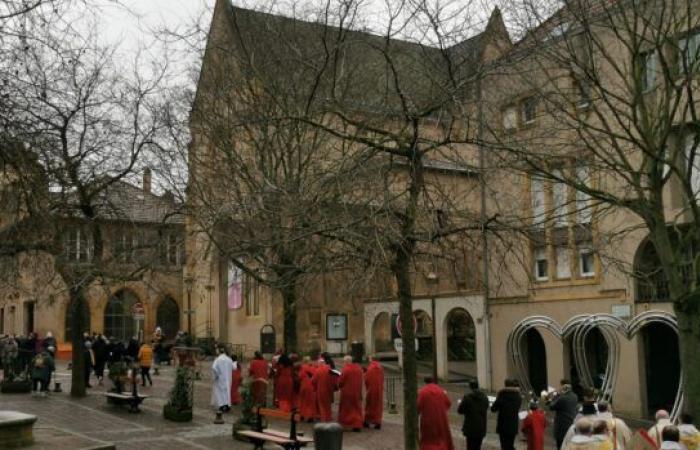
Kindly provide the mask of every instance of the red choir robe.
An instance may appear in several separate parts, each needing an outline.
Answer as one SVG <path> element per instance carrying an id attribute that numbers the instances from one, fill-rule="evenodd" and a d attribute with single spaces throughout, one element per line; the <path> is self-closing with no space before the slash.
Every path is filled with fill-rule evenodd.
<path id="1" fill-rule="evenodd" d="M 339 424 L 345 428 L 358 429 L 362 427 L 363 423 L 362 398 L 362 382 L 363 375 L 362 368 L 357 363 L 349 363 L 343 367 L 338 383 L 340 390 L 340 397 L 338 417 Z"/>
<path id="2" fill-rule="evenodd" d="M 241 384 L 242 376 L 241 374 L 242 370 L 240 363 L 236 363 L 236 369 L 234 369 L 232 373 L 231 390 L 231 405 L 237 405 L 241 403 L 241 397 L 239 392 L 239 388 Z"/>
<path id="3" fill-rule="evenodd" d="M 418 396 L 418 411 L 420 415 L 420 450 L 454 450 L 447 413 L 451 405 L 451 401 L 443 390 L 437 384 L 429 383 L 420 390 Z"/>
<path id="4" fill-rule="evenodd" d="M 268 368 L 268 363 L 263 359 L 253 359 L 250 363 L 249 374 L 253 380 L 251 387 L 251 394 L 254 405 L 266 405 L 266 400 L 269 371 Z"/>
<path id="5" fill-rule="evenodd" d="M 291 412 L 294 406 L 293 403 L 294 399 L 293 366 L 288 366 L 278 365 L 276 373 L 276 378 L 275 389 L 277 396 L 278 408 L 282 411 L 287 412 Z"/>
<path id="6" fill-rule="evenodd" d="M 527 439 L 528 450 L 543 450 L 544 446 L 546 419 L 544 411 L 537 409 L 539 410 L 530 411 L 522 423 L 521 430 Z"/>
<path id="7" fill-rule="evenodd" d="M 331 405 L 333 401 L 335 386 L 335 382 L 329 366 L 325 364 L 320 364 L 312 380 L 316 393 L 318 411 L 320 420 L 323 422 L 328 422 L 332 421 Z"/>
<path id="8" fill-rule="evenodd" d="M 376 361 L 372 361 L 368 367 L 365 376 L 365 385 L 366 389 L 365 400 L 365 423 L 377 425 L 381 425 L 383 412 L 384 371 L 380 363 Z"/>
<path id="9" fill-rule="evenodd" d="M 299 412 L 304 420 L 314 419 L 318 417 L 316 394 L 313 384 L 313 377 L 316 371 L 315 367 L 309 364 L 304 364 L 299 371 L 299 394 L 298 398 L 299 408 Z"/>

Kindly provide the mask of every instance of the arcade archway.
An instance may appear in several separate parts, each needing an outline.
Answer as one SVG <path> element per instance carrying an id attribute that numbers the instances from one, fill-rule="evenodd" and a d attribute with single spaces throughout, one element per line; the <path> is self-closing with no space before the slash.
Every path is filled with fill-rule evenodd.
<path id="1" fill-rule="evenodd" d="M 680 366 L 678 336 L 672 328 L 664 324 L 658 323 L 652 323 L 641 329 L 643 350 L 644 350 L 646 409 L 650 417 L 659 409 L 672 411 L 680 380 Z"/>
<path id="2" fill-rule="evenodd" d="M 165 297 L 158 306 L 156 314 L 156 326 L 161 328 L 161 330 L 165 339 L 173 339 L 179 330 L 180 328 L 180 309 L 176 301 L 170 297 Z"/>
<path id="3" fill-rule="evenodd" d="M 450 311 L 445 320 L 447 339 L 447 351 L 448 371 L 451 379 L 455 378 L 460 379 L 477 379 L 476 350 L 476 333 L 474 321 L 469 313 L 465 310 L 461 308 L 455 308 Z"/>
<path id="4" fill-rule="evenodd" d="M 373 348 L 375 353 L 386 352 L 390 352 L 394 350 L 392 341 L 391 322 L 391 318 L 387 312 L 382 312 L 376 316 L 372 326 L 372 336 Z"/>
<path id="5" fill-rule="evenodd" d="M 104 332 L 107 337 L 123 341 L 127 341 L 134 337 L 136 328 L 134 318 L 132 314 L 132 308 L 139 300 L 133 292 L 125 289 L 118 292 L 110 298 L 106 306 L 104 314 Z"/>
<path id="6" fill-rule="evenodd" d="M 542 391 L 548 388 L 546 348 L 544 341 L 539 331 L 535 328 L 531 328 L 526 332 L 522 350 L 527 366 L 528 377 L 533 391 L 537 395 Z"/>

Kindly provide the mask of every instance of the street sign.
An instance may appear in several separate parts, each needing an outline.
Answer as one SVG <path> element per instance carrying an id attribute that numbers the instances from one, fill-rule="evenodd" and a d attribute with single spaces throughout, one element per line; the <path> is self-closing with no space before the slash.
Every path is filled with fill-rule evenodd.
<path id="1" fill-rule="evenodd" d="M 396 329 L 399 336 L 402 336 L 402 328 L 400 316 L 396 318 Z M 418 324 L 417 325 L 417 320 L 414 313 L 412 317 L 413 320 L 414 334 L 416 333 Z"/>
<path id="2" fill-rule="evenodd" d="M 394 339 L 394 347 L 396 352 L 401 353 L 403 352 L 403 347 L 402 338 L 396 338 L 398 339 Z M 418 339 L 415 339 L 415 346 L 416 352 L 418 349 Z"/>
<path id="3" fill-rule="evenodd" d="M 132 306 L 131 311 L 132 315 L 136 320 L 136 316 L 143 316 L 145 313 L 145 309 L 142 303 L 141 302 L 137 302 Z"/>
<path id="4" fill-rule="evenodd" d="M 618 305 L 612 305 L 611 310 L 612 315 L 619 318 L 625 319 L 629 319 L 631 316 L 631 305 L 627 304 L 622 304 Z"/>

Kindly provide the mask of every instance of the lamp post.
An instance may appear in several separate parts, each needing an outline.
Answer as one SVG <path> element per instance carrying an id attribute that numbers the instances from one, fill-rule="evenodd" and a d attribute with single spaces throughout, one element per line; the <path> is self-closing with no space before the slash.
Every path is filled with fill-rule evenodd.
<path id="1" fill-rule="evenodd" d="M 194 282 L 194 278 L 191 276 L 187 276 L 184 280 L 185 287 L 187 292 L 187 312 L 186 310 L 187 318 L 187 329 L 188 335 L 191 340 L 192 334 L 192 312 L 193 314 L 191 303 L 191 296 L 193 288 Z"/>
<path id="2" fill-rule="evenodd" d="M 437 330 L 436 309 L 435 288 L 439 282 L 439 276 L 436 272 L 432 271 L 426 275 L 427 281 L 431 295 L 431 309 L 432 325 L 433 369 L 433 376 L 434 380 L 438 381 L 437 352 Z"/>

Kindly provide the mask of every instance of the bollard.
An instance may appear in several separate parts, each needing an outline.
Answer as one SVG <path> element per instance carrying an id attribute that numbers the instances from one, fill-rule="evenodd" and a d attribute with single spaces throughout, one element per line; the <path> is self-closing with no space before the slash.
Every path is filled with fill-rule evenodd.
<path id="1" fill-rule="evenodd" d="M 396 399 L 396 382 L 398 378 L 392 376 L 386 378 L 385 381 L 386 385 L 385 389 L 387 402 L 388 406 L 388 412 L 391 414 L 398 414 L 397 404 Z"/>
<path id="2" fill-rule="evenodd" d="M 223 419 L 222 412 L 218 411 L 217 413 L 216 411 L 216 416 L 213 422 L 215 424 L 223 424 L 225 423 Z"/>
<path id="3" fill-rule="evenodd" d="M 341 426 L 337 423 L 318 423 L 313 427 L 314 435 L 314 445 L 316 450 L 342 450 L 343 430 Z"/>
<path id="4" fill-rule="evenodd" d="M 156 366 L 154 368 L 154 376 L 158 376 L 159 374 L 159 368 L 160 367 Z"/>
<path id="5" fill-rule="evenodd" d="M 55 393 L 59 393 L 63 392 L 61 387 L 61 383 L 59 382 L 55 382 L 55 384 L 53 392 Z"/>

